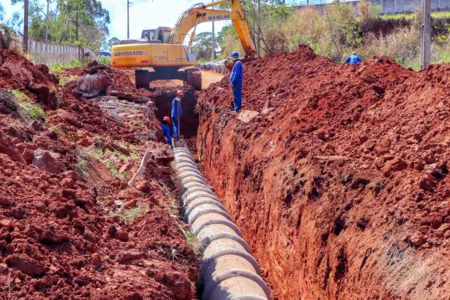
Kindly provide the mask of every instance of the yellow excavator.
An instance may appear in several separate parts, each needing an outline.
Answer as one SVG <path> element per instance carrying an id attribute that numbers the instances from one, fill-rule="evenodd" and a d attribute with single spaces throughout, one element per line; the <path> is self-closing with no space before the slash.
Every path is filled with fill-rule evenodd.
<path id="1" fill-rule="evenodd" d="M 197 90 L 201 89 L 201 74 L 199 69 L 193 67 L 197 65 L 197 58 L 191 51 L 197 25 L 206 22 L 232 20 L 244 49 L 246 59 L 253 59 L 256 55 L 256 51 L 251 40 L 250 33 L 240 0 L 228 0 L 206 4 L 200 3 L 194 5 L 180 16 L 174 28 L 164 27 L 142 31 L 141 39 L 121 41 L 118 45 L 112 46 L 112 66 L 118 68 L 135 67 L 136 88 L 148 88 L 151 81 L 155 80 L 178 79 L 192 86 Z M 219 5 L 231 3 L 231 10 L 217 10 L 212 8 Z M 154 68 L 151 72 L 143 68 Z M 187 45 L 184 44 L 187 37 Z M 188 33 L 193 29 L 192 33 Z"/>

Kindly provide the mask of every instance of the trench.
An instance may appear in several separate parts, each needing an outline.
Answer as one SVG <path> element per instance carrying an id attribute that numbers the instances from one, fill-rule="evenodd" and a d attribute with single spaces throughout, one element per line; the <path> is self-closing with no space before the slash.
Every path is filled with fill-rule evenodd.
<path id="1" fill-rule="evenodd" d="M 185 139 L 195 139 L 199 125 L 199 117 L 195 110 L 198 97 L 192 87 L 188 86 L 178 87 L 164 87 L 156 88 L 153 98 L 155 102 L 155 106 L 157 109 L 155 114 L 159 121 L 162 122 L 165 116 L 171 116 L 172 101 L 176 96 L 177 90 L 182 89 L 185 95 L 182 100 L 183 116 L 180 121 L 181 125 L 180 127 L 181 133 Z"/>
<path id="2" fill-rule="evenodd" d="M 172 103 L 178 89 L 183 89 L 185 95 L 182 100 L 183 114 L 181 121 L 181 134 L 189 147 L 177 147 L 173 148 L 175 159 L 174 167 L 180 186 L 180 201 L 182 217 L 186 223 L 191 225 L 192 232 L 204 248 L 200 270 L 201 280 L 198 288 L 198 292 L 202 299 L 215 299 L 219 300 L 226 299 L 255 300 L 270 299 L 270 290 L 262 277 L 261 270 L 240 230 L 234 223 L 221 201 L 216 196 L 212 187 L 207 183 L 198 167 L 195 158 L 195 141 L 197 137 L 199 122 L 199 118 L 196 110 L 197 96 L 192 88 L 184 86 L 185 87 L 162 87 L 155 90 L 154 98 L 157 118 L 162 121 L 165 116 L 170 116 Z"/>

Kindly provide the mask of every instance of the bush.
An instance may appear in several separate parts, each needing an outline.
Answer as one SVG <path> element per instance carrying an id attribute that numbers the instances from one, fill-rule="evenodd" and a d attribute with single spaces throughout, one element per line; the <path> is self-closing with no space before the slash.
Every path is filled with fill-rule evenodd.
<path id="1" fill-rule="evenodd" d="M 29 121 L 37 121 L 42 120 L 46 121 L 47 117 L 45 113 L 41 107 L 31 102 L 27 95 L 22 92 L 17 90 L 13 90 L 12 92 L 16 99 L 19 110 L 20 115 L 26 120 Z"/>
<path id="2" fill-rule="evenodd" d="M 109 57 L 105 56 L 101 56 L 98 60 L 99 63 L 107 65 L 111 65 L 112 59 Z"/>

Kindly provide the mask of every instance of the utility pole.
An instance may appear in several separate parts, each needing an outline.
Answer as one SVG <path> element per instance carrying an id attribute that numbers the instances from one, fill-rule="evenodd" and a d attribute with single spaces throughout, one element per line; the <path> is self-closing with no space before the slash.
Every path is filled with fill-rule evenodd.
<path id="1" fill-rule="evenodd" d="M 127 0 L 127 39 L 130 39 L 130 31 L 129 26 L 130 28 L 129 24 L 130 26 L 129 14 L 129 10 L 130 4 L 129 0 Z"/>
<path id="2" fill-rule="evenodd" d="M 78 43 L 78 39 L 79 37 L 78 35 L 79 31 L 78 33 L 79 23 L 79 18 L 78 20 L 79 16 L 79 12 L 77 10 L 76 15 L 76 40 Z"/>
<path id="3" fill-rule="evenodd" d="M 47 4 L 46 21 L 46 25 L 45 42 L 45 46 L 44 59 L 44 63 L 47 64 L 47 60 L 48 42 L 48 32 L 49 16 L 49 12 L 50 0 L 47 0 Z"/>
<path id="4" fill-rule="evenodd" d="M 211 57 L 211 61 L 214 61 L 215 59 L 215 23 L 213 20 L 212 25 L 212 48 Z M 212 2 L 216 2 L 213 0 L 212 0 Z M 214 9 L 214 6 L 211 8 Z"/>
<path id="5" fill-rule="evenodd" d="M 431 7 L 430 0 L 423 0 L 422 16 L 421 33 L 421 49 L 420 66 L 421 70 L 425 69 L 429 66 L 430 62 L 431 54 Z"/>
<path id="6" fill-rule="evenodd" d="M 28 53 L 28 28 L 29 10 L 29 0 L 24 0 L 24 23 L 23 42 L 23 49 L 24 53 Z"/>

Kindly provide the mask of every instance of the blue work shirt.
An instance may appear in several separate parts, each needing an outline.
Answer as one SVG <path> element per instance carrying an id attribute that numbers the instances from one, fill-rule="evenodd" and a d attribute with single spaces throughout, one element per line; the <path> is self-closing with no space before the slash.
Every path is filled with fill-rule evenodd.
<path id="1" fill-rule="evenodd" d="M 244 69 L 242 62 L 238 61 L 237 61 L 234 66 L 231 73 L 229 83 L 232 84 L 236 85 L 237 84 L 242 84 L 243 79 L 243 75 Z"/>
<path id="2" fill-rule="evenodd" d="M 182 108 L 181 101 L 179 102 L 178 103 L 177 98 L 175 98 L 172 102 L 172 106 L 171 117 L 172 119 L 177 118 L 178 118 L 178 104 L 179 106 L 179 112 L 180 114 L 179 116 L 181 119 L 182 115 Z"/>
<path id="3" fill-rule="evenodd" d="M 351 56 L 347 58 L 345 62 L 348 64 L 357 64 L 362 62 L 362 61 L 359 56 L 358 56 L 354 54 L 352 55 Z"/>
<path id="4" fill-rule="evenodd" d="M 165 137 L 167 138 L 167 142 L 170 146 L 171 144 L 171 133 L 170 129 L 167 125 L 163 124 L 161 124 L 161 127 Z"/>

